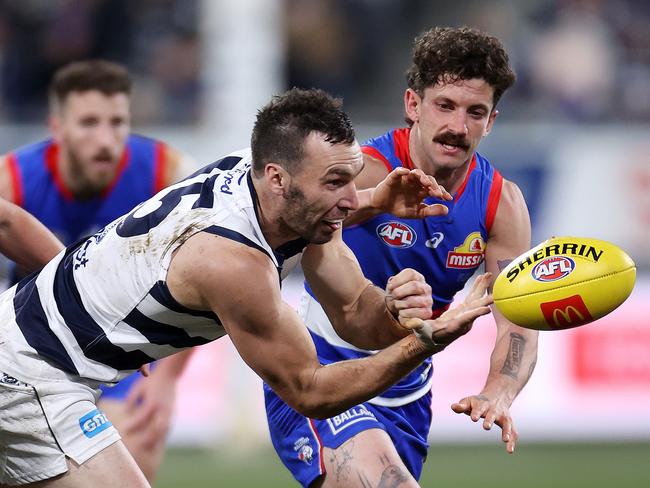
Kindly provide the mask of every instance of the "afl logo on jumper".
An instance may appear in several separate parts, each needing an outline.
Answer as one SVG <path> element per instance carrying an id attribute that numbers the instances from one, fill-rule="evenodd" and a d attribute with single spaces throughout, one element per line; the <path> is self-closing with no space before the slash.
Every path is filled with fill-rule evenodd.
<path id="1" fill-rule="evenodd" d="M 376 230 L 377 234 L 382 241 L 390 247 L 403 248 L 409 248 L 416 242 L 417 238 L 414 230 L 409 226 L 401 222 L 392 221 L 378 225 Z"/>
<path id="2" fill-rule="evenodd" d="M 466 237 L 464 242 L 461 246 L 455 247 L 453 251 L 448 252 L 446 267 L 458 269 L 469 269 L 478 267 L 483 260 L 486 246 L 484 240 L 479 232 L 473 232 Z"/>
<path id="3" fill-rule="evenodd" d="M 536 280 L 542 282 L 550 282 L 559 280 L 569 275 L 575 268 L 575 262 L 571 259 L 565 256 L 556 256 L 554 257 L 550 257 L 543 260 L 533 267 L 532 272 L 532 277 Z"/>

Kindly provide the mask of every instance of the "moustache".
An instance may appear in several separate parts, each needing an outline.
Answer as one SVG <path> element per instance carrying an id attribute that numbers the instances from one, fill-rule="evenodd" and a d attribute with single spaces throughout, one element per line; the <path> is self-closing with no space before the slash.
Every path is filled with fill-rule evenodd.
<path id="1" fill-rule="evenodd" d="M 437 143 L 442 144 L 459 147 L 465 150 L 469 150 L 469 144 L 465 137 L 452 134 L 453 133 L 445 133 L 434 138 L 433 141 Z"/>

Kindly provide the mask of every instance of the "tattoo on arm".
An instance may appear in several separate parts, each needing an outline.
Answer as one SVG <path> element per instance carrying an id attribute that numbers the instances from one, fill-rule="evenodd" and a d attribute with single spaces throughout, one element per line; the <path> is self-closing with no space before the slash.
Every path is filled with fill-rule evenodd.
<path id="1" fill-rule="evenodd" d="M 518 333 L 510 333 L 510 342 L 507 357 L 501 370 L 501 374 L 507 375 L 516 380 L 520 369 L 526 342 L 524 336 Z"/>

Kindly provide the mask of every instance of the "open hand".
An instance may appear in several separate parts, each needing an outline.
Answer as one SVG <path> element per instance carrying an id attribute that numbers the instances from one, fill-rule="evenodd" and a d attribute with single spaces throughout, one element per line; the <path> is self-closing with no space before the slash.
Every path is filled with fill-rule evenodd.
<path id="1" fill-rule="evenodd" d="M 455 413 L 468 415 L 472 421 L 477 422 L 482 418 L 483 420 L 483 428 L 489 431 L 494 423 L 502 429 L 502 440 L 506 445 L 507 452 L 511 454 L 514 452 L 518 436 L 511 417 L 508 404 L 504 400 L 498 399 L 492 399 L 483 394 L 464 397 L 458 402 L 451 405 L 451 408 Z"/>
<path id="2" fill-rule="evenodd" d="M 388 174 L 372 191 L 371 204 L 375 208 L 402 218 L 421 218 L 448 214 L 447 206 L 440 204 L 427 205 L 423 200 L 428 197 L 434 197 L 446 201 L 452 200 L 452 196 L 431 176 L 427 175 L 420 169 L 409 170 L 402 167 L 398 167 Z"/>

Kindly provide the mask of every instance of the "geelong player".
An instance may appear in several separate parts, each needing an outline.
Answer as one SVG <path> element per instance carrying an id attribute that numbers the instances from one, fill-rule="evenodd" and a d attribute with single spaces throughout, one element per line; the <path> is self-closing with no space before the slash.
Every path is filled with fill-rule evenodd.
<path id="1" fill-rule="evenodd" d="M 311 418 L 329 418 L 379 394 L 470 328 L 475 318 L 488 312 L 492 297 L 485 294 L 490 275 L 480 277 L 465 302 L 441 318 L 420 320 L 430 315 L 431 290 L 419 273 L 406 269 L 393 279 L 400 284 L 388 296 L 363 276 L 356 260 L 341 238 L 342 221 L 360 205 L 354 181 L 364 164 L 348 118 L 338 102 L 319 90 L 293 90 L 275 99 L 258 113 L 250 149 L 232 153 L 154 196 L 92 236 L 65 249 L 39 272 L 0 295 L 0 371 L 16 380 L 13 385 L 0 384 L 0 457 L 6 462 L 0 483 L 25 484 L 46 479 L 45 486 L 87 487 L 92 486 L 147 487 L 147 483 L 110 422 L 95 406 L 98 383 L 114 383 L 147 363 L 228 334 L 243 359 L 297 412 Z M 384 349 L 371 357 L 323 366 L 317 358 L 313 342 L 295 311 L 281 299 L 281 279 L 299 259 L 313 292 L 330 313 L 333 325 L 342 337 L 361 348 Z M 404 215 L 407 210 L 402 204 L 429 195 L 441 198 L 449 195 L 419 170 L 396 169 L 379 186 L 362 194 L 366 205 Z M 418 206 L 421 215 L 445 214 L 442 206 Z"/>
<path id="2" fill-rule="evenodd" d="M 178 179 L 181 173 L 188 174 L 187 159 L 165 143 L 130 133 L 130 100 L 131 80 L 125 68 L 110 62 L 97 60 L 72 63 L 62 68 L 55 74 L 50 87 L 50 138 L 19 149 L 4 156 L 0 163 L 0 196 L 24 208 L 42 222 L 67 245 L 95 232 Z M 171 417 L 176 381 L 186 358 L 180 357 L 157 366 L 148 381 L 138 381 L 140 374 L 131 375 L 114 388 L 105 388 L 100 405 L 121 432 L 125 443 L 149 479 L 152 480 L 163 455 L 165 441 Z"/>
<path id="3" fill-rule="evenodd" d="M 343 239 L 356 256 L 366 277 L 389 292 L 396 286 L 390 277 L 405 266 L 418 270 L 432 287 L 433 317 L 443 316 L 453 298 L 484 261 L 486 270 L 496 277 L 501 267 L 530 247 L 530 225 L 527 207 L 517 185 L 504 179 L 486 158 L 475 151 L 480 141 L 489 134 L 497 115 L 496 104 L 515 79 L 500 41 L 470 28 L 434 28 L 415 40 L 413 63 L 407 74 L 408 87 L 403 97 L 408 127 L 392 130 L 367 142 L 362 148 L 365 165 L 356 181 L 360 188 L 373 187 L 395 168 L 416 168 L 433 177 L 453 194 L 453 202 L 428 201 L 447 204 L 449 214 L 423 219 L 399 219 L 373 208 L 356 212 L 348 221 L 359 223 L 344 230 Z M 306 418 L 282 401 L 272 389 L 265 385 L 266 410 L 273 444 L 285 465 L 303 486 L 346 487 L 384 486 L 389 478 L 394 486 L 416 486 L 428 449 L 427 438 L 431 421 L 432 360 L 426 359 L 408 376 L 369 401 L 354 406 L 339 416 L 322 420 Z M 537 332 L 515 326 L 494 310 L 498 332 L 484 389 L 451 405 L 455 412 L 468 414 L 475 423 L 482 417 L 485 430 L 498 424 L 508 452 L 514 452 L 517 434 L 508 408 L 531 375 L 536 361 Z M 323 365 L 372 356 L 374 352 L 345 340 L 328 318 L 329 311 L 308 281 L 299 311 L 309 330 Z"/>

